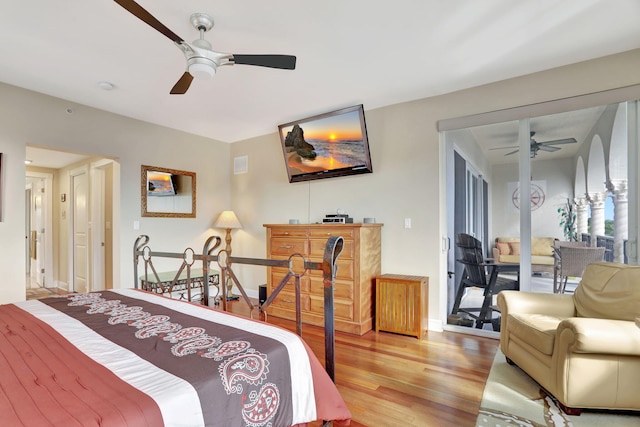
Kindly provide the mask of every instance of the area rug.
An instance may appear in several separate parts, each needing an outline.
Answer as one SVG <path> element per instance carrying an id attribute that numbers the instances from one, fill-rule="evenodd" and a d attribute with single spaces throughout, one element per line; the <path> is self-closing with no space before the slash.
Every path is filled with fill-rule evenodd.
<path id="1" fill-rule="evenodd" d="M 476 423 L 476 427 L 505 427 L 509 426 L 528 427 L 593 427 L 600 426 L 613 427 L 636 427 L 640 426 L 640 414 L 634 415 L 591 412 L 584 412 L 579 416 L 568 416 L 559 409 L 553 400 L 546 395 L 539 385 L 534 381 L 518 367 L 507 364 L 504 355 L 498 350 L 493 363 L 482 398 L 480 411 Z"/>

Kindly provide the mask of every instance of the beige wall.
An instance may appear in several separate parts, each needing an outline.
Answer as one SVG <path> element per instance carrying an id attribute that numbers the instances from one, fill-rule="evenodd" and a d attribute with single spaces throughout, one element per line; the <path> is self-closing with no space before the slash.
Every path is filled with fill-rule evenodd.
<path id="1" fill-rule="evenodd" d="M 120 200 L 122 229 L 119 236 L 121 280 L 124 287 L 131 276 L 130 250 L 137 234 L 145 232 L 165 250 L 175 250 L 189 244 L 200 247 L 214 216 L 224 209 L 234 208 L 244 227 L 233 234 L 234 253 L 246 256 L 265 256 L 265 223 L 285 222 L 290 218 L 314 222 L 341 207 L 359 222 L 364 217 L 376 217 L 382 224 L 382 273 L 420 274 L 430 276 L 429 309 L 434 328 L 445 315 L 446 260 L 441 248 L 441 236 L 446 235 L 446 212 L 444 208 L 444 172 L 441 167 L 437 121 L 632 85 L 640 83 L 640 49 L 622 54 L 444 95 L 372 110 L 365 106 L 374 174 L 294 184 L 288 183 L 275 122 L 272 134 L 228 145 L 80 106 L 73 115 L 66 115 L 67 102 L 0 84 L 0 151 L 11 154 L 4 187 L 9 189 L 5 204 L 19 206 L 0 227 L 0 240 L 23 245 L 24 144 L 29 143 L 92 153 L 119 159 L 122 171 Z M 140 219 L 139 192 L 139 170 L 142 163 L 198 172 L 198 218 L 194 220 Z M 24 251 L 0 250 L 0 267 L 8 280 L 0 285 L 0 302 L 24 298 L 24 268 L 19 269 Z M 252 289 L 265 282 L 264 271 L 247 266 L 239 274 Z M 232 175 L 233 157 L 249 155 L 249 173 Z M 134 231 L 131 226 L 134 220 L 141 220 L 142 230 Z M 403 228 L 403 218 L 412 218 L 412 229 Z"/>
<path id="2" fill-rule="evenodd" d="M 437 329 L 440 320 L 446 317 L 446 259 L 441 247 L 441 237 L 446 235 L 446 213 L 444 201 L 444 172 L 440 168 L 440 151 L 437 124 L 439 120 L 476 114 L 623 87 L 640 83 L 640 50 L 551 70 L 458 92 L 372 110 L 364 104 L 373 164 L 374 174 L 292 184 L 288 183 L 277 133 L 232 144 L 231 156 L 249 155 L 249 174 L 231 176 L 232 205 L 245 228 L 234 236 L 234 247 L 241 253 L 264 257 L 266 246 L 262 223 L 282 223 L 293 217 L 314 222 L 342 207 L 358 221 L 365 217 L 375 217 L 384 224 L 382 231 L 382 272 L 425 275 L 430 277 L 429 308 L 430 326 Z M 250 283 L 264 282 L 263 272 L 247 273 Z M 413 228 L 404 229 L 403 218 L 412 218 Z"/>
<path id="3" fill-rule="evenodd" d="M 532 181 L 544 183 L 545 199 L 543 204 L 531 213 L 531 236 L 536 237 L 553 237 L 563 240 L 562 229 L 559 225 L 557 209 L 566 204 L 567 197 L 573 199 L 574 176 L 575 164 L 573 159 L 567 158 L 531 163 Z M 491 206 L 493 207 L 490 218 L 491 220 L 490 241 L 493 242 L 495 237 L 514 237 L 520 235 L 519 212 L 512 203 L 511 196 L 514 189 L 508 184 L 518 182 L 518 164 L 512 164 L 506 165 L 494 166 L 491 181 Z"/>
<path id="4" fill-rule="evenodd" d="M 25 154 L 26 144 L 78 152 L 116 159 L 120 172 L 119 197 L 113 202 L 121 214 L 112 223 L 121 231 L 113 237 L 116 251 L 114 286 L 130 286 L 132 279 L 132 251 L 135 238 L 142 233 L 150 235 L 152 249 L 160 251 L 181 251 L 189 245 L 199 252 L 207 236 L 215 232 L 211 227 L 214 216 L 230 206 L 230 193 L 229 144 L 181 132 L 98 110 L 0 83 L 0 150 L 5 158 L 2 174 L 4 220 L 0 224 L 0 269 L 3 279 L 0 285 L 0 303 L 25 300 L 24 224 Z M 197 172 L 197 219 L 140 218 L 140 168 L 142 164 Z M 140 221 L 140 230 L 133 230 L 134 221 Z M 62 192 L 64 187 L 54 185 L 54 192 Z M 67 108 L 73 109 L 73 114 L 66 113 Z"/>

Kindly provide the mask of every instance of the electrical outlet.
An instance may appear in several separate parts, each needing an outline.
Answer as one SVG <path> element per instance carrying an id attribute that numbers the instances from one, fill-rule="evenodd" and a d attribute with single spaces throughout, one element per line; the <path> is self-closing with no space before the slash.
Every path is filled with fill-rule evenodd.
<path id="1" fill-rule="evenodd" d="M 412 222 L 411 218 L 404 218 L 404 228 L 406 229 L 408 229 L 412 228 Z"/>

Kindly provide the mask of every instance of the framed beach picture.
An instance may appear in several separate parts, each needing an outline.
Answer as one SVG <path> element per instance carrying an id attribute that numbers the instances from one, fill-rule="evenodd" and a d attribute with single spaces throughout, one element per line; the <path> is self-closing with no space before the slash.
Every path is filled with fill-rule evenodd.
<path id="1" fill-rule="evenodd" d="M 363 105 L 354 106 L 303 119 L 280 125 L 279 130 L 287 173 L 290 182 L 295 182 L 367 173 L 372 173 L 372 168 Z"/>

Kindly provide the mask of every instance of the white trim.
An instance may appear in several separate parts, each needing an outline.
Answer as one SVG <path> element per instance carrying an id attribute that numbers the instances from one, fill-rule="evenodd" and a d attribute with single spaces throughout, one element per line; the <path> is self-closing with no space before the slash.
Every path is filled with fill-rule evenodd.
<path id="1" fill-rule="evenodd" d="M 105 237 L 104 233 L 105 223 L 104 217 L 105 185 L 105 175 L 103 169 L 92 164 L 90 171 L 90 204 L 91 208 L 90 213 L 89 230 L 91 234 L 90 258 L 92 266 L 91 277 L 91 291 L 105 290 L 105 250 L 104 243 Z"/>
<path id="2" fill-rule="evenodd" d="M 633 85 L 625 87 L 558 99 L 499 110 L 461 117 L 439 120 L 436 127 L 439 132 L 446 131 L 523 119 L 594 107 L 599 106 L 636 100 L 640 98 L 640 85 Z"/>

